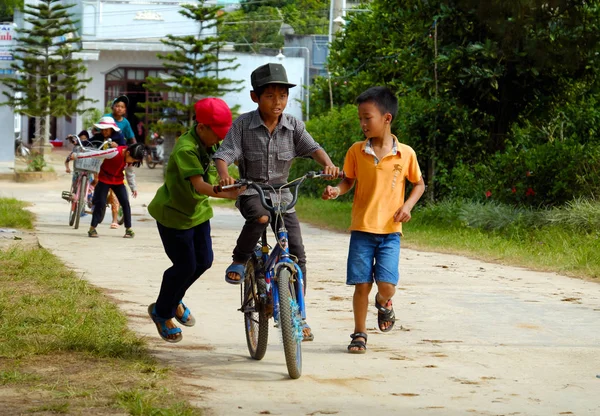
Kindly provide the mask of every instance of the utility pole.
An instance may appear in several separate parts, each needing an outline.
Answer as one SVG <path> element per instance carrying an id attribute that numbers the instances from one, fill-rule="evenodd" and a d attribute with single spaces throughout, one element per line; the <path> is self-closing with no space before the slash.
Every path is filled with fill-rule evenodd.
<path id="1" fill-rule="evenodd" d="M 341 28 L 342 24 L 334 20 L 338 17 L 342 17 L 345 13 L 346 0 L 330 0 L 329 30 L 329 43 L 331 44 L 333 37 Z"/>

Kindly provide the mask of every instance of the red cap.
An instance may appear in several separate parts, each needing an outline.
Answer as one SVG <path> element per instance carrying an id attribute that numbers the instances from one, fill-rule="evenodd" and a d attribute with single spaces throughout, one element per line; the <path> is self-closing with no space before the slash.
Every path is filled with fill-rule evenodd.
<path id="1" fill-rule="evenodd" d="M 221 140 L 223 140 L 230 128 L 232 123 L 232 117 L 231 112 L 227 104 L 222 99 L 216 98 L 205 98 L 198 101 L 195 105 L 196 121 L 210 127 Z"/>

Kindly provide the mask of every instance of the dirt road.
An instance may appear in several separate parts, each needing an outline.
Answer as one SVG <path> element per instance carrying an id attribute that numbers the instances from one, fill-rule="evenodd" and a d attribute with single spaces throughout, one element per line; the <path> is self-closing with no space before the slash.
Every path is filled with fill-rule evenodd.
<path id="1" fill-rule="evenodd" d="M 196 327 L 183 329 L 184 341 L 174 345 L 161 341 L 146 313 L 147 305 L 155 300 L 163 271 L 169 264 L 161 245 L 155 224 L 144 208 L 160 183 L 161 170 L 138 169 L 141 194 L 132 204 L 135 239 L 122 239 L 123 229 L 110 230 L 107 223 L 99 226 L 100 239 L 88 239 L 86 232 L 91 216 L 84 218 L 79 231 L 68 226 L 68 204 L 60 198 L 60 191 L 68 188 L 70 175 L 60 174 L 58 181 L 42 184 L 20 184 L 0 180 L 0 194 L 32 202 L 31 210 L 38 215 L 37 231 L 40 242 L 97 287 L 104 288 L 128 316 L 131 329 L 148 339 L 151 351 L 178 371 L 192 403 L 205 408 L 208 415 L 237 415 L 270 414 L 286 415 L 365 414 L 441 415 L 600 415 L 600 354 L 600 285 L 556 275 L 485 263 L 461 257 L 403 249 L 401 255 L 401 284 L 394 304 L 399 323 L 393 332 L 384 335 L 376 330 L 376 310 L 370 309 L 368 351 L 366 355 L 350 355 L 345 352 L 353 326 L 351 307 L 352 289 L 345 286 L 345 261 L 349 235 L 322 231 L 305 225 L 303 229 L 309 264 L 308 310 L 316 341 L 303 344 L 304 365 L 302 378 L 295 381 L 288 379 L 279 333 L 272 328 L 267 356 L 260 362 L 248 358 L 239 304 L 239 288 L 224 283 L 224 271 L 241 225 L 240 215 L 234 210 L 217 209 L 212 224 L 216 262 L 184 298 L 198 320 Z"/>

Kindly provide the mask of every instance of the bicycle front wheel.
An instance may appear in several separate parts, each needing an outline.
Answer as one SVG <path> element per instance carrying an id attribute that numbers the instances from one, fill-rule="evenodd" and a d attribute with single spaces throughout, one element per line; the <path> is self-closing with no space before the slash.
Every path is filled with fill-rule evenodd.
<path id="1" fill-rule="evenodd" d="M 244 316 L 245 331 L 248 349 L 251 357 L 257 360 L 261 360 L 264 356 L 266 352 L 268 343 L 268 316 L 266 312 L 265 297 L 260 295 L 266 295 L 266 285 L 265 280 L 257 277 L 255 271 L 257 268 L 256 260 L 253 256 L 246 264 L 245 277 L 242 290 L 242 309 Z"/>
<path id="2" fill-rule="evenodd" d="M 88 184 L 88 177 L 84 175 L 81 179 L 77 197 L 77 206 L 75 214 L 75 218 L 74 229 L 78 229 L 81 215 L 85 208 L 87 194 Z"/>
<path id="3" fill-rule="evenodd" d="M 297 301 L 295 286 L 293 280 L 293 276 L 288 267 L 281 267 L 277 274 L 277 280 L 279 295 L 279 317 L 282 334 L 285 357 L 288 373 L 292 379 L 296 379 L 301 376 L 302 368 L 302 356 L 301 347 L 303 338 L 302 329 L 302 319 Z"/>

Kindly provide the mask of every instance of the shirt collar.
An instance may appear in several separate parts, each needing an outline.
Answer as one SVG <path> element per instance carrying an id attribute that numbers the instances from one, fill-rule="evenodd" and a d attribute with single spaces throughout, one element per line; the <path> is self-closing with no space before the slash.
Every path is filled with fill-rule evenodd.
<path id="1" fill-rule="evenodd" d="M 374 151 L 372 149 L 372 143 L 370 138 L 366 140 L 362 143 L 361 149 L 362 151 L 369 154 L 374 154 Z M 394 140 L 393 146 L 390 153 L 394 155 L 397 155 L 401 157 L 399 142 L 396 136 L 392 134 L 392 136 Z"/>
<path id="2" fill-rule="evenodd" d="M 258 108 L 252 112 L 252 118 L 248 128 L 255 129 L 259 127 L 264 125 L 263 121 L 261 117 Z M 281 114 L 278 124 L 285 128 L 289 130 L 293 130 L 294 128 L 288 119 L 285 114 Z"/>

